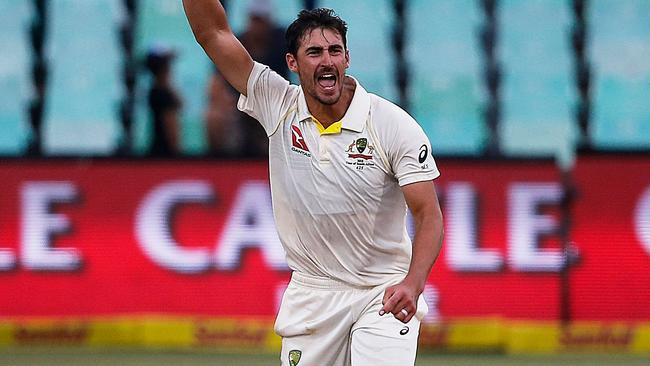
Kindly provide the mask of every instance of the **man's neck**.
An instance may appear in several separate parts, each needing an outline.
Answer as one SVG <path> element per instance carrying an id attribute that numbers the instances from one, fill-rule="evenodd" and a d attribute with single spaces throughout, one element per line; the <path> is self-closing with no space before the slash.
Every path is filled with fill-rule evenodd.
<path id="1" fill-rule="evenodd" d="M 311 115 L 319 121 L 324 128 L 328 127 L 332 124 L 341 120 L 344 116 L 351 104 L 356 88 L 356 82 L 351 77 L 347 76 L 344 79 L 344 83 L 341 96 L 335 104 L 329 105 L 323 104 L 316 100 L 305 95 L 308 109 Z"/>

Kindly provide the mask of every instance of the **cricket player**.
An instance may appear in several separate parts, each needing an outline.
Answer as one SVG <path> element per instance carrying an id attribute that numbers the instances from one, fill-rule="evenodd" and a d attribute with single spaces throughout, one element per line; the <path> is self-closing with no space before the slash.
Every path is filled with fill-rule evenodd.
<path id="1" fill-rule="evenodd" d="M 420 323 L 427 310 L 422 294 L 428 276 L 440 250 L 443 233 L 442 216 L 433 182 L 439 175 L 428 139 L 414 119 L 394 104 L 366 91 L 356 79 L 346 74 L 351 60 L 346 41 L 347 25 L 330 9 L 303 10 L 286 31 L 288 68 L 299 76 L 300 86 L 293 85 L 264 65 L 254 61 L 230 29 L 224 9 L 218 0 L 183 0 L 184 9 L 196 39 L 228 82 L 241 94 L 237 107 L 259 121 L 269 137 L 270 180 L 275 220 L 292 275 L 276 319 L 275 330 L 282 338 L 281 363 L 290 366 L 401 366 L 414 364 Z M 407 207 L 411 210 L 415 223 L 415 238 L 411 244 L 405 227 Z"/>

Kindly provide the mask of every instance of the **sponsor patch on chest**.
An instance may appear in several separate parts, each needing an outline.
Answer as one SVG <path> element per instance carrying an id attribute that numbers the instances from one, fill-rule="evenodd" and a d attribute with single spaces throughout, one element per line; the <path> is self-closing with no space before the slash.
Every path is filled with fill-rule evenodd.
<path id="1" fill-rule="evenodd" d="M 292 144 L 291 149 L 292 151 L 303 155 L 311 158 L 311 154 L 303 136 L 302 132 L 297 125 L 291 125 L 292 139 Z"/>

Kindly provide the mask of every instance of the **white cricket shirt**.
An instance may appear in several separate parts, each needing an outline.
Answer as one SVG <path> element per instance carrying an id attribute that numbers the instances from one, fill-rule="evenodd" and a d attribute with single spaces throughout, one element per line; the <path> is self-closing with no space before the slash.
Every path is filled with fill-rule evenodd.
<path id="1" fill-rule="evenodd" d="M 309 275 L 334 279 L 355 286 L 375 286 L 408 273 L 412 247 L 405 226 L 407 207 L 400 186 L 420 181 L 431 180 L 439 176 L 428 139 L 416 121 L 400 108 L 389 101 L 365 91 L 358 82 L 351 104 L 341 122 L 339 131 L 331 127 L 321 133 L 322 127 L 310 115 L 301 87 L 293 85 L 264 65 L 255 63 L 247 84 L 247 96 L 240 95 L 238 108 L 260 121 L 269 136 L 270 180 L 274 215 L 279 236 L 285 250 L 289 267 L 293 270 Z"/>

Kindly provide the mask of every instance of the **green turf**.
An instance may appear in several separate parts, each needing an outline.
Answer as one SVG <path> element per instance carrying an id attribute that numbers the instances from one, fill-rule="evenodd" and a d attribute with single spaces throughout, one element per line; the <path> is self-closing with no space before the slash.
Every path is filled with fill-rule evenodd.
<path id="1" fill-rule="evenodd" d="M 125 350 L 107 350 L 67 348 L 10 348 L 0 350 L 0 365 L 5 366 L 142 366 L 202 366 L 206 365 L 217 366 L 279 366 L 278 356 L 274 354 L 221 352 L 211 351 L 150 351 L 129 349 Z M 635 357 L 623 355 L 589 354 L 577 354 L 554 356 L 509 356 L 497 354 L 420 352 L 416 366 L 566 366 L 646 366 L 650 365 L 650 358 Z"/>

